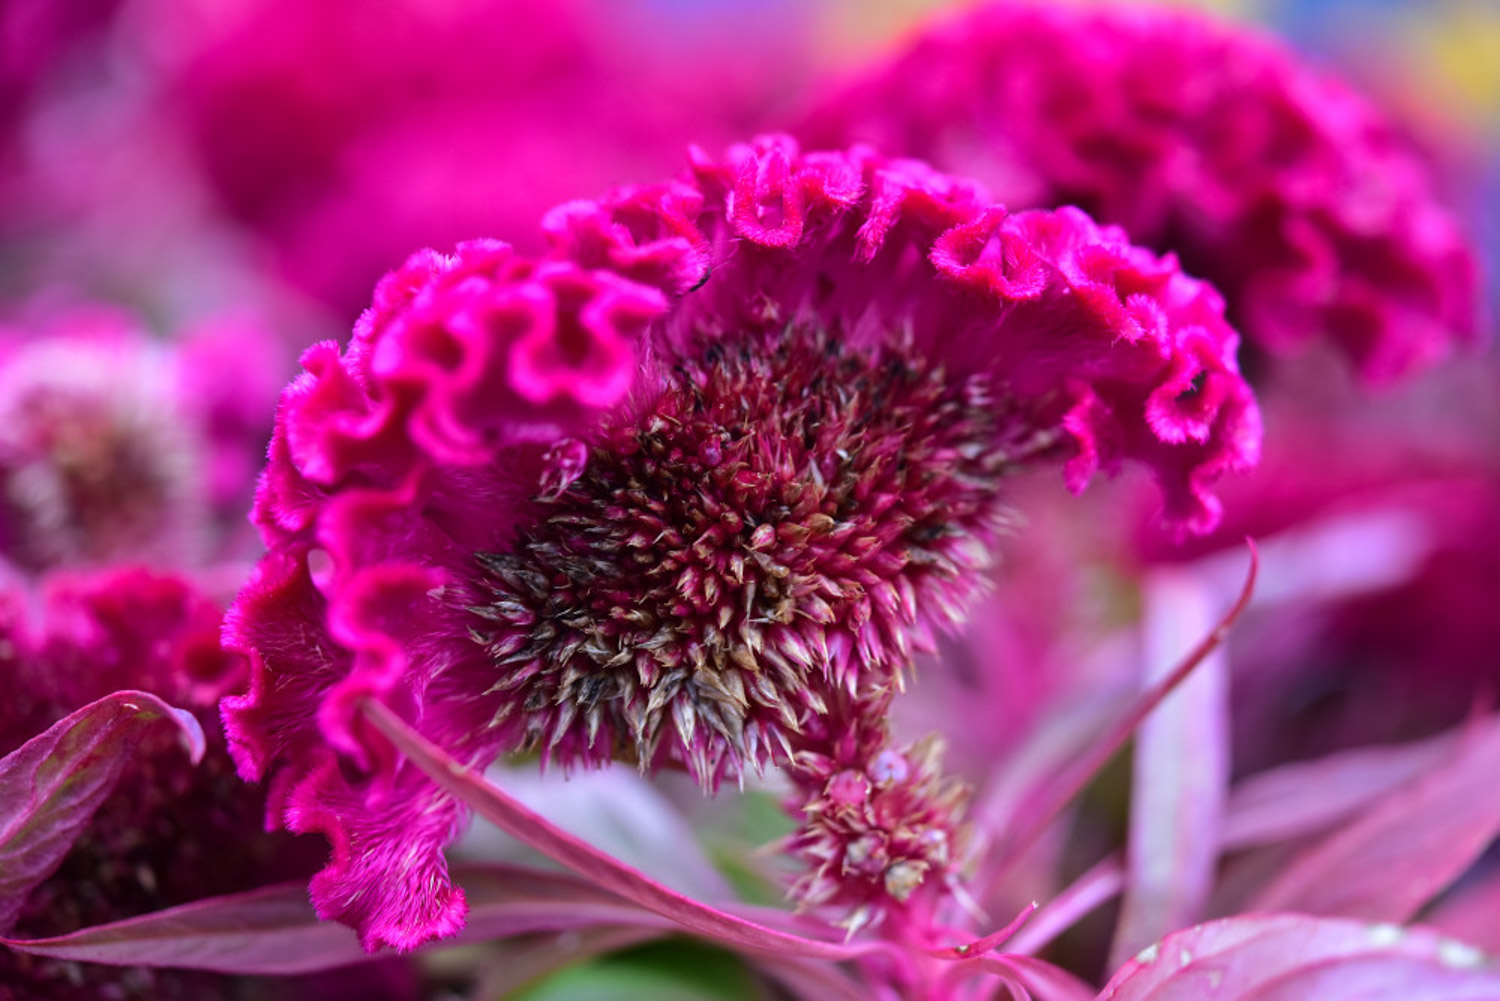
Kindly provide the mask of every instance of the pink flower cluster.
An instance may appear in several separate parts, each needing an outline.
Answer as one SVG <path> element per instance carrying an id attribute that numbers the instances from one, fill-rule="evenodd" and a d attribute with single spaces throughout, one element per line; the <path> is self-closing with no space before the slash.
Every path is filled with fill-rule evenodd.
<path id="1" fill-rule="evenodd" d="M 841 91 L 818 102 L 799 134 L 818 143 L 872 142 L 886 150 L 973 173 L 1009 206 L 1076 204 L 1148 246 L 1179 252 L 1188 271 L 1214 282 L 1252 343 L 1279 354 L 1319 337 L 1328 339 L 1370 379 L 1388 381 L 1443 354 L 1452 341 L 1477 338 L 1479 264 L 1457 220 L 1435 198 L 1427 170 L 1392 123 L 1356 92 L 1303 64 L 1277 43 L 1189 12 L 1003 2 L 982 4 L 931 28 L 887 63 L 865 71 Z"/>
<path id="2" fill-rule="evenodd" d="M 962 815 L 969 794 L 963 783 L 941 773 L 942 739 L 934 733 L 907 747 L 893 747 L 877 712 L 866 709 L 833 724 L 810 747 L 799 752 L 790 770 L 802 795 L 788 807 L 805 820 L 786 846 L 788 852 L 807 866 L 789 892 L 803 906 L 835 907 L 847 914 L 841 921 L 852 933 L 884 920 L 915 925 L 929 924 L 951 895 L 964 893 L 960 865 L 968 849 L 969 831 Z M 887 929 L 895 937 L 911 932 Z"/>

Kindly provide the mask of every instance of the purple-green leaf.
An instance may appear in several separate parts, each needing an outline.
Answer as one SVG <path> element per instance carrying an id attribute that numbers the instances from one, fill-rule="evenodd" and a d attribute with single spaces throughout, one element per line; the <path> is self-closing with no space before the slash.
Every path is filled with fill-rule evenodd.
<path id="1" fill-rule="evenodd" d="M 1246 779 L 1231 792 L 1222 838 L 1222 849 L 1229 851 L 1268 844 L 1322 831 L 1352 816 L 1427 770 L 1452 753 L 1457 735 L 1445 734 L 1419 742 L 1401 745 L 1373 746 L 1341 751 L 1322 758 L 1280 766 Z"/>
<path id="2" fill-rule="evenodd" d="M 1442 900 L 1423 919 L 1423 924 L 1484 949 L 1500 953 L 1500 872 L 1491 871 L 1480 878 L 1469 881 Z"/>
<path id="3" fill-rule="evenodd" d="M 622 766 L 570 775 L 563 783 L 543 775 L 533 766 L 529 768 L 491 768 L 487 776 L 517 800 L 575 836 L 611 854 L 679 892 L 705 900 L 727 900 L 733 895 L 728 883 L 701 851 L 686 820 L 659 790 L 633 769 Z M 472 829 L 466 842 L 477 857 L 530 861 L 514 840 L 483 824 Z"/>
<path id="4" fill-rule="evenodd" d="M 139 741 L 162 724 L 178 727 L 195 764 L 206 749 L 202 729 L 189 712 L 173 708 L 154 695 L 135 691 L 118 691 L 76 711 L 0 760 L 0 930 L 11 928 L 28 894 L 54 871 L 118 781 Z"/>
<path id="5" fill-rule="evenodd" d="M 472 998 L 509 998 L 529 984 L 569 966 L 661 937 L 667 933 L 659 929 L 630 927 L 599 926 L 562 932 L 524 935 L 486 945 L 476 987 L 469 993 Z"/>
<path id="6" fill-rule="evenodd" d="M 856 980 L 837 965 L 804 959 L 763 956 L 748 957 L 753 965 L 777 982 L 794 996 L 805 1001 L 867 1001 L 870 996 L 869 988 Z"/>
<path id="7" fill-rule="evenodd" d="M 1500 716 L 1472 726 L 1447 756 L 1299 854 L 1252 902 L 1250 910 L 1289 911 L 1374 921 L 1407 921 L 1472 864 L 1500 831 L 1500 798 L 1494 794 L 1494 778 L 1500 767 Z"/>
<path id="8" fill-rule="evenodd" d="M 292 974 L 313 972 L 369 960 L 353 931 L 340 924 L 318 920 L 302 883 L 281 883 L 247 892 L 216 897 L 56 937 L 33 940 L 0 939 L 0 943 L 25 952 L 62 959 L 112 964 L 191 968 L 229 973 Z M 468 927 L 461 942 L 588 929 L 632 930 L 637 940 L 673 930 L 673 923 L 569 875 L 494 864 L 455 865 L 453 875 L 464 888 L 471 905 Z"/>
<path id="9" fill-rule="evenodd" d="M 1123 966 L 1100 994 L 1098 1001 L 1267 1001 L 1412 1001 L 1420 998 L 1447 1001 L 1500 1001 L 1500 969 L 1476 949 L 1427 930 L 1285 914 L 1243 916 L 1207 923 L 1169 935 Z"/>
<path id="10" fill-rule="evenodd" d="M 20 951 L 59 959 L 110 964 L 191 968 L 234 973 L 293 974 L 341 966 L 366 958 L 353 931 L 339 924 L 319 922 L 309 902 L 306 885 L 294 883 L 263 887 L 249 892 L 215 897 L 51 938 L 32 940 L 3 940 L 5 944 Z"/>

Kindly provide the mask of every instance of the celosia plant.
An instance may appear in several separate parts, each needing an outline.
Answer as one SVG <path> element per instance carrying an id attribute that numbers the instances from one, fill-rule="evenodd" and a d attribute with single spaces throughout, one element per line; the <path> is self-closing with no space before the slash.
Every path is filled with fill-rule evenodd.
<path id="1" fill-rule="evenodd" d="M 534 749 L 567 767 L 626 757 L 645 769 L 684 767 L 708 788 L 774 762 L 805 783 L 817 819 L 850 834 L 836 884 L 804 883 L 809 900 L 858 904 L 864 915 L 931 909 L 956 861 L 956 799 L 917 762 L 883 749 L 882 716 L 916 649 L 930 647 L 932 631 L 959 625 L 992 557 L 1006 472 L 1052 460 L 1078 489 L 1097 468 L 1136 458 L 1156 471 L 1173 525 L 1202 531 L 1218 517 L 1209 482 L 1254 461 L 1259 423 L 1214 292 L 1076 212 L 1006 215 L 964 181 L 866 151 L 806 153 L 774 136 L 714 158 L 700 152 L 683 180 L 566 206 L 552 216 L 553 252 L 531 260 L 493 243 L 463 245 L 453 257 L 421 254 L 383 281 L 345 352 L 320 344 L 303 358 L 308 372 L 287 391 L 256 513 L 271 551 L 230 613 L 229 636 L 254 662 L 251 693 L 225 701 L 226 726 L 246 777 L 277 775 L 290 828 L 328 834 L 335 858 L 312 886 L 320 913 L 358 926 L 368 944 L 408 948 L 460 928 L 465 905 L 441 858 L 467 811 L 395 757 L 361 720 L 371 701 L 386 704 L 463 762 L 482 765 L 507 752 Z M 927 819 L 910 839 L 879 816 L 882 801 Z M 823 797 L 851 808 L 873 795 L 875 819 L 843 825 Z M 833 833 L 809 830 L 799 850 L 816 859 Z"/>
<path id="2" fill-rule="evenodd" d="M 1500 721 L 1483 713 L 1415 744 L 1353 749 L 1243 777 L 1230 743 L 1287 756 L 1286 710 L 1248 716 L 1228 692 L 1233 669 L 1333 654 L 1372 701 L 1411 691 L 1401 722 L 1431 702 L 1430 670 L 1401 688 L 1388 675 L 1418 663 L 1483 672 L 1490 467 L 1480 443 L 1444 431 L 1380 436 L 1367 466 L 1368 422 L 1300 449 L 1318 464 L 1253 479 L 1261 427 L 1226 317 L 1273 351 L 1324 334 L 1374 380 L 1411 372 L 1475 328 L 1473 259 L 1416 160 L 1377 112 L 1267 43 L 1186 15 L 990 5 L 930 31 L 907 54 L 819 104 L 828 153 L 774 135 L 716 154 L 694 149 L 682 176 L 557 206 L 531 226 L 545 192 L 592 190 L 662 153 L 649 139 L 690 123 L 710 142 L 770 93 L 723 79 L 754 54 L 664 62 L 615 87 L 635 48 L 574 9 L 390 3 L 368 21 L 329 6 L 134 0 L 117 42 L 167 28 L 137 69 L 166 72 L 172 107 L 144 122 L 192 122 L 216 192 L 278 247 L 297 283 L 335 295 L 413 241 L 510 220 L 489 239 L 416 254 L 383 280 L 347 344 L 315 344 L 283 399 L 253 515 L 267 550 L 218 636 L 223 561 L 244 553 L 232 529 L 269 422 L 258 331 L 226 328 L 182 346 L 116 328 L 11 337 L 0 358 L 0 541 L 7 569 L 0 637 L 0 999 L 526 996 L 570 996 L 579 965 L 644 945 L 675 970 L 720 949 L 708 996 L 1065 1001 L 1210 996 L 1240 1001 L 1500 998 L 1491 846 L 1500 830 Z M 1349 409 L 1320 362 L 1276 365 L 1264 381 L 1281 420 Z M 1108 489 L 1068 502 L 1098 472 L 1130 466 L 1156 482 L 1151 542 L 1132 549 L 1136 496 Z M 1231 609 L 1225 552 L 1247 532 L 1272 536 Z M 31 130 L 59 164 L 76 148 L 62 108 Z M 1377 590 L 1356 571 L 1375 565 L 1389 591 L 1376 611 L 1333 603 Z M 1105 764 L 1133 740 L 1128 808 Z M 1463 477 L 1398 466 L 1443 447 Z M 1412 609 L 1443 635 L 1403 645 Z M 1468 708 L 1473 685 L 1457 683 L 1440 726 Z M 1348 611 L 1371 639 L 1331 644 Z M 660 993 L 622 976 L 606 996 Z M 38 193 L 94 178 L 92 164 Z M 500 830 L 463 835 L 471 812 Z M 1117 896 L 1118 916 L 1083 919 Z M 1299 747 L 1347 740 L 1320 730 Z"/>
<path id="3" fill-rule="evenodd" d="M 177 411 L 170 363 L 131 329 L 101 324 L 79 325 L 69 334 L 35 339 L 9 338 L 0 363 L 0 477 L 3 484 L 4 526 L 0 547 L 11 562 L 36 570 L 54 566 L 105 563 L 125 558 L 179 565 L 204 557 L 209 503 L 196 471 L 206 445 Z"/>

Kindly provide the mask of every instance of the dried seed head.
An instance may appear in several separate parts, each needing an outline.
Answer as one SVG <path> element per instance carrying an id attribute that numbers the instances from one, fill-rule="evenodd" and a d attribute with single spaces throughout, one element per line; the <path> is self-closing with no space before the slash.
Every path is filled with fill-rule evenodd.
<path id="1" fill-rule="evenodd" d="M 788 744 L 833 691 L 875 691 L 899 682 L 914 650 L 931 644 L 931 628 L 955 625 L 984 579 L 991 539 L 1001 523 L 998 483 L 1027 445 L 1023 434 L 1008 436 L 985 379 L 951 377 L 900 349 L 856 351 L 820 331 L 794 328 L 776 339 L 746 338 L 671 364 L 654 402 L 596 436 L 582 467 L 553 478 L 537 500 L 537 517 L 507 553 L 479 556 L 487 602 L 471 610 L 484 622 L 474 633 L 496 665 L 497 726 L 514 728 L 516 745 L 545 745 L 564 762 L 634 756 L 645 769 L 664 757 L 681 761 L 704 785 L 787 756 Z"/>

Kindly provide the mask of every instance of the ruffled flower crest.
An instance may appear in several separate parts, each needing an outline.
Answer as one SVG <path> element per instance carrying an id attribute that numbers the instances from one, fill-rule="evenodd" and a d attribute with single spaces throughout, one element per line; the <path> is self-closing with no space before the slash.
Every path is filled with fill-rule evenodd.
<path id="1" fill-rule="evenodd" d="M 453 256 L 421 252 L 380 284 L 347 349 L 321 343 L 304 355 L 305 373 L 286 390 L 255 515 L 271 550 L 229 614 L 226 638 L 252 660 L 251 691 L 223 702 L 225 723 L 244 777 L 275 776 L 280 823 L 329 835 L 335 857 L 312 887 L 319 913 L 357 926 L 367 946 L 408 948 L 461 927 L 464 905 L 441 856 L 467 815 L 363 725 L 360 705 L 380 699 L 461 761 L 477 766 L 529 746 L 568 768 L 625 756 L 646 768 L 684 767 L 707 786 L 769 763 L 793 763 L 862 720 L 825 717 L 833 701 L 880 704 L 936 629 L 957 627 L 978 590 L 1004 515 L 997 485 L 1008 471 L 1046 459 L 1065 460 L 1070 486 L 1129 459 L 1148 464 L 1164 487 L 1167 520 L 1182 531 L 1205 531 L 1216 519 L 1211 479 L 1255 462 L 1260 427 L 1216 293 L 1078 212 L 1005 214 L 974 184 L 862 149 L 804 154 L 786 137 L 766 137 L 717 157 L 695 150 L 680 180 L 565 205 L 546 216 L 550 252 L 529 259 L 494 241 L 461 245 Z M 916 866 L 893 877 L 897 900 L 911 893 Z"/>
<path id="2" fill-rule="evenodd" d="M 934 22 L 904 50 L 818 102 L 798 134 L 821 145 L 868 141 L 887 151 L 975 172 L 1011 207 L 1078 205 L 1104 222 L 1120 224 L 1143 246 L 1179 252 L 1190 271 L 1216 283 L 1250 342 L 1280 354 L 1325 337 L 1370 381 L 1391 380 L 1432 362 L 1457 341 L 1475 341 L 1484 327 L 1479 294 L 1481 267 L 1460 223 L 1441 204 L 1430 172 L 1385 114 L 1338 81 L 1322 75 L 1267 38 L 1193 12 L 991 0 Z"/>

